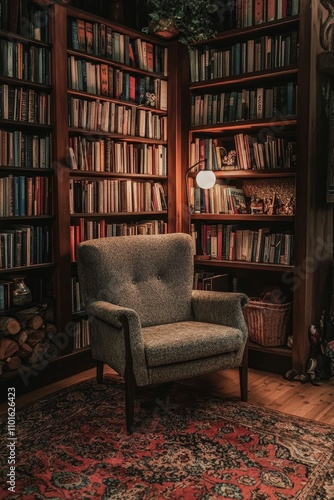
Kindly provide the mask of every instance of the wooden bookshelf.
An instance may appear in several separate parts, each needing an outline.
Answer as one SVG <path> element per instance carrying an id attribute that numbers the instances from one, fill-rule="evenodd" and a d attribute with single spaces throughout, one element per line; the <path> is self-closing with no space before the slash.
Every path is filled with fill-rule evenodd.
<path id="1" fill-rule="evenodd" d="M 56 86 L 62 98 L 67 100 L 70 117 L 73 112 L 72 104 L 76 101 L 83 107 L 103 106 L 109 109 L 128 113 L 132 120 L 136 122 L 131 133 L 117 131 L 117 123 L 102 130 L 94 125 L 91 130 L 77 126 L 63 114 L 57 124 L 59 157 L 67 159 L 69 146 L 74 148 L 74 141 L 111 141 L 114 148 L 121 142 L 126 150 L 140 152 L 146 147 L 153 156 L 155 151 L 164 149 L 165 159 L 169 163 L 173 155 L 168 142 L 167 109 L 160 109 L 163 105 L 157 97 L 156 106 L 146 105 L 142 96 L 135 95 L 124 97 L 130 90 L 123 87 L 124 95 L 118 95 L 116 80 L 108 80 L 108 95 L 97 87 L 95 93 L 75 84 L 78 61 L 83 65 L 98 68 L 107 68 L 108 75 L 116 73 L 136 87 L 144 82 L 156 85 L 156 89 L 162 88 L 162 82 L 167 83 L 170 65 L 169 57 L 167 62 L 166 45 L 135 31 L 112 23 L 98 16 L 92 15 L 74 8 L 62 8 L 55 5 L 58 21 L 64 28 L 64 39 L 67 35 L 66 49 L 62 40 L 57 46 L 58 32 L 55 42 L 55 49 L 58 55 L 57 60 L 59 67 L 68 67 L 68 72 Z M 172 203 L 168 204 L 168 209 L 157 210 L 115 211 L 70 212 L 68 200 L 64 200 L 66 206 L 61 231 L 65 230 L 65 220 L 68 237 L 62 250 L 70 276 L 76 276 L 75 253 L 73 246 L 73 238 L 69 233 L 75 232 L 75 246 L 80 227 L 79 241 L 87 238 L 88 225 L 95 235 L 103 229 L 109 237 L 114 230 L 118 235 L 120 226 L 127 227 L 130 232 L 139 224 L 149 225 L 154 218 L 161 227 L 168 227 L 168 231 L 175 231 Z M 170 199 L 171 192 L 167 182 L 172 172 L 166 165 L 163 172 L 159 173 L 138 165 L 128 171 L 126 163 L 120 171 L 116 171 L 114 162 L 102 172 L 104 165 L 97 169 L 76 169 L 68 161 L 62 167 L 63 171 L 61 183 L 62 188 L 76 182 L 99 183 L 102 179 L 108 183 L 120 183 L 127 182 L 132 187 L 145 184 L 146 188 L 157 183 L 163 186 L 166 199 Z M 155 58 L 150 68 L 139 67 L 139 60 L 133 61 L 121 49 L 120 54 L 109 52 L 107 47 L 96 46 L 88 51 L 78 46 L 74 40 L 77 30 L 86 40 L 86 49 L 89 33 L 81 31 L 83 25 L 95 27 L 97 33 L 116 33 L 114 38 L 123 39 L 122 43 L 134 52 L 137 39 L 153 48 Z M 167 127 L 167 141 L 155 132 L 150 137 L 146 129 L 140 136 L 137 119 L 139 114 L 160 124 Z M 168 66 L 160 61 L 160 70 L 158 71 L 158 54 L 164 54 Z M 67 302 L 71 304 L 71 286 L 68 288 Z M 67 319 L 73 316 L 67 304 Z M 167 97 L 169 110 L 169 90 Z M 67 194 L 61 194 L 62 199 Z"/>
<path id="2" fill-rule="evenodd" d="M 54 118 L 51 108 L 51 101 L 54 88 L 50 71 L 53 57 L 49 34 L 49 14 L 47 4 L 43 7 L 34 2 L 21 4 L 19 1 L 3 2 L 0 20 L 0 50 L 1 56 L 0 93 L 0 227 L 1 238 L 0 291 L 0 316 L 15 317 L 28 307 L 39 312 L 43 302 L 49 310 L 50 325 L 55 322 L 53 311 L 55 306 L 54 274 L 56 268 L 54 246 L 55 211 L 53 155 L 52 134 L 54 130 Z M 1 369 L 0 382 L 5 386 L 9 383 L 20 379 L 23 356 L 18 355 L 19 348 L 13 340 L 13 336 L 2 332 L 0 340 L 9 342 L 9 352 L 2 348 L 3 355 L 0 363 Z M 13 299 L 13 280 L 21 275 L 32 292 L 32 301 L 26 305 L 17 304 Z M 46 346 L 45 337 L 38 344 L 28 341 L 24 332 L 20 337 L 21 345 L 27 356 L 36 355 L 38 350 L 43 358 L 42 350 Z M 21 24 L 21 15 L 25 22 Z M 43 22 L 38 26 L 38 19 Z M 6 370 L 9 365 L 12 371 Z M 53 331 L 57 328 L 52 326 Z"/>
<path id="3" fill-rule="evenodd" d="M 14 384 L 18 393 L 29 390 L 93 366 L 86 335 L 83 345 L 76 341 L 76 327 L 87 320 L 83 311 L 72 311 L 74 278 L 76 274 L 75 251 L 71 250 L 71 230 L 81 227 L 80 240 L 86 239 L 89 229 L 91 237 L 98 237 L 102 227 L 115 232 L 116 237 L 125 227 L 130 235 L 139 230 L 172 232 L 176 229 L 175 184 L 175 130 L 171 122 L 167 122 L 167 114 L 176 115 L 176 105 L 169 80 L 177 81 L 173 71 L 173 63 L 176 59 L 177 47 L 173 44 L 169 54 L 168 44 L 93 14 L 48 0 L 32 2 L 44 12 L 50 11 L 48 40 L 34 40 L 20 33 L 11 33 L 0 24 L 0 39 L 50 52 L 49 80 L 47 84 L 0 74 L 0 84 L 22 89 L 21 93 L 33 91 L 37 94 L 43 92 L 50 96 L 51 122 L 47 124 L 33 123 L 3 118 L 0 112 L 0 131 L 11 132 L 18 129 L 24 134 L 32 134 L 36 136 L 52 135 L 52 168 L 33 168 L 25 164 L 21 166 L 1 161 L 1 178 L 10 176 L 47 177 L 52 180 L 52 211 L 49 215 L 31 216 L 2 216 L 0 220 L 6 228 L 26 224 L 52 226 L 53 252 L 51 263 L 35 264 L 8 269 L 0 269 L 1 281 L 9 275 L 25 273 L 29 282 L 45 276 L 52 284 L 54 315 L 58 333 L 55 337 L 56 353 L 34 366 L 34 373 L 21 375 L 18 371 L 5 371 L 0 377 L 0 383 L 5 386 Z M 158 183 L 164 192 L 166 206 L 156 209 L 150 202 L 147 209 L 114 212 L 109 211 L 70 213 L 69 189 L 71 181 L 93 182 L 126 183 L 136 186 L 145 184 L 147 190 Z M 135 155 L 131 160 L 132 164 L 139 163 L 136 168 L 117 172 L 115 164 L 105 169 L 102 161 L 97 170 L 72 169 L 69 159 L 69 149 L 75 137 L 85 141 L 109 141 L 115 144 L 120 143 L 146 160 L 148 149 L 155 171 L 149 163 L 140 163 Z M 130 60 L 125 52 L 122 61 L 112 53 L 102 53 L 100 44 L 94 54 L 73 48 L 72 26 L 78 21 L 95 27 L 99 35 L 99 43 L 103 38 L 103 29 L 118 36 L 134 50 L 137 45 L 153 48 L 153 64 L 150 59 L 143 68 L 143 59 Z M 120 75 L 123 79 L 136 84 L 135 95 L 125 96 L 128 91 L 124 86 L 121 95 L 110 93 L 104 96 L 102 91 L 93 92 L 71 86 L 72 75 L 70 62 L 80 61 L 76 70 L 81 67 L 84 61 L 95 68 L 103 66 Z M 133 124 L 132 132 L 110 127 L 102 130 L 99 125 L 90 129 L 84 126 L 74 126 L 71 121 L 71 106 L 74 101 L 88 107 L 103 106 L 119 114 L 119 110 L 132 116 Z M 15 314 L 16 308 L 4 308 L 2 314 Z M 156 95 L 155 103 L 147 97 L 146 92 Z M 148 87 L 138 89 L 139 83 Z"/>
<path id="4" fill-rule="evenodd" d="M 251 366 L 283 374 L 291 368 L 305 374 L 309 355 L 308 329 L 310 325 L 319 320 L 321 312 L 325 307 L 330 283 L 330 269 L 332 258 L 333 220 L 332 205 L 326 203 L 326 173 L 319 173 L 319 165 L 327 162 L 326 154 L 328 146 L 328 120 L 324 112 L 325 103 L 316 71 L 316 55 L 321 51 L 318 40 L 319 32 L 311 27 L 318 24 L 316 9 L 311 13 L 307 0 L 300 0 L 299 14 L 244 28 L 235 28 L 205 42 L 194 44 L 190 59 L 191 80 L 188 85 L 191 98 L 189 105 L 189 114 L 192 118 L 189 129 L 188 148 L 188 166 L 210 154 L 210 149 L 200 149 L 198 141 L 205 139 L 207 148 L 210 140 L 219 139 L 227 150 L 236 149 L 234 138 L 237 134 L 244 134 L 257 138 L 265 130 L 268 135 L 294 142 L 297 161 L 287 167 L 280 164 L 259 168 L 253 156 L 251 168 L 229 170 L 225 167 L 215 172 L 218 184 L 234 185 L 245 190 L 249 181 L 253 186 L 278 185 L 291 185 L 296 202 L 293 212 L 288 215 L 274 211 L 274 215 L 214 213 L 201 205 L 201 213 L 192 213 L 188 218 L 188 207 L 184 207 L 181 226 L 186 232 L 191 225 L 199 235 L 204 224 L 210 226 L 237 224 L 241 229 L 257 231 L 261 227 L 267 227 L 274 233 L 287 231 L 293 234 L 293 257 L 289 264 L 222 259 L 206 255 L 195 255 L 196 268 L 228 274 L 233 281 L 252 298 L 258 296 L 266 285 L 277 286 L 293 299 L 293 322 L 288 334 L 292 335 L 293 347 L 266 348 L 253 342 L 249 344 Z M 294 88 L 299 87 L 292 115 L 281 112 L 277 120 L 275 113 L 267 119 L 241 115 L 234 120 L 224 119 L 215 121 L 209 97 L 209 112 L 205 107 L 204 95 L 218 96 L 213 99 L 223 102 L 222 94 L 270 88 L 288 83 Z M 289 55 L 285 53 L 282 64 L 242 71 L 250 62 L 241 58 L 248 54 L 247 49 L 263 38 L 279 45 L 286 37 L 291 48 L 292 37 L 298 44 L 298 60 L 293 56 L 292 65 Z M 241 64 L 235 72 L 232 64 L 229 75 L 223 74 L 225 70 L 216 62 L 224 59 L 226 52 Z M 195 99 L 202 100 L 199 119 L 203 120 L 203 113 L 209 113 L 205 123 L 193 123 L 196 115 L 192 109 Z M 194 186 L 196 171 L 188 174 L 189 190 Z M 272 57 L 264 52 L 261 60 L 264 65 Z M 324 57 L 318 64 L 322 69 L 328 65 Z M 259 45 L 263 51 L 266 45 Z M 222 73 L 217 77 L 217 71 Z"/>

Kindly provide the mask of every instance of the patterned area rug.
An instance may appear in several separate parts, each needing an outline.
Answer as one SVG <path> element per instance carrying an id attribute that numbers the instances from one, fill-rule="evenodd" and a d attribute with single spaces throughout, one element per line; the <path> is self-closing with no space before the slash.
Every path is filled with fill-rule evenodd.
<path id="1" fill-rule="evenodd" d="M 125 430 L 123 394 L 123 383 L 117 379 L 107 376 L 103 385 L 97 385 L 94 380 L 83 382 L 53 395 L 17 412 L 16 417 L 16 480 L 15 493 L 8 492 L 6 483 L 1 485 L 0 498 L 32 500 L 45 499 L 111 499 L 124 500 L 207 499 L 287 500 L 296 499 L 325 500 L 334 499 L 334 427 L 290 416 L 237 401 L 229 401 L 209 396 L 177 383 L 161 388 L 141 390 L 136 405 L 136 420 L 138 424 L 133 435 L 127 437 Z M 6 456 L 2 452 L 0 471 L 2 479 L 7 477 L 9 467 Z"/>

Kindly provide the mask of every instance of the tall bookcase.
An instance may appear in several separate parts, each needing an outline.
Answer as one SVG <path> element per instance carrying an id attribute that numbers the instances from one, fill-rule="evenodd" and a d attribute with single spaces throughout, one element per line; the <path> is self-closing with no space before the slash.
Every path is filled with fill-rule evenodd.
<path id="1" fill-rule="evenodd" d="M 43 84 L 29 81 L 20 82 L 14 77 L 0 77 L 0 84 L 27 88 L 48 95 L 48 109 L 52 120 L 46 124 L 17 123 L 17 128 L 42 137 L 52 137 L 52 157 L 45 168 L 41 168 L 42 160 L 37 161 L 34 169 L 25 164 L 20 167 L 20 172 L 36 177 L 50 178 L 50 182 L 40 182 L 48 191 L 41 195 L 41 200 L 49 200 L 50 212 L 34 215 L 1 217 L 8 227 L 25 223 L 51 227 L 53 243 L 52 257 L 47 253 L 46 262 L 24 266 L 24 273 L 35 279 L 46 269 L 52 285 L 57 332 L 53 339 L 57 346 L 57 355 L 35 367 L 37 377 L 29 377 L 29 384 L 23 383 L 19 373 L 6 370 L 0 379 L 5 384 L 15 382 L 18 391 L 33 388 L 93 366 L 87 336 L 79 329 L 88 324 L 78 296 L 75 255 L 77 243 L 86 239 L 99 237 L 175 231 L 176 212 L 174 191 L 176 174 L 175 155 L 176 129 L 167 122 L 167 114 L 175 112 L 176 100 L 170 89 L 170 80 L 177 84 L 177 75 L 171 76 L 170 68 L 177 52 L 175 43 L 169 49 L 165 43 L 75 8 L 48 2 L 35 2 L 43 12 L 48 12 L 49 42 L 23 40 L 30 45 L 47 52 L 51 58 L 42 75 L 48 80 Z M 19 166 L 8 161 L 0 166 L 2 178 L 17 171 Z M 1 122 L 1 130 L 16 131 L 16 122 L 5 117 Z M 11 268 L 0 271 L 4 276 L 22 271 L 14 263 Z M 0 33 L 7 44 L 10 34 L 6 31 Z M 16 311 L 7 309 L 1 312 L 9 316 Z M 48 241 L 43 232 L 39 241 Z M 15 35 L 13 39 L 21 41 L 22 35 Z"/>
<path id="2" fill-rule="evenodd" d="M 206 167 L 216 170 L 217 183 L 213 189 L 205 191 L 196 188 L 194 171 L 189 174 L 189 188 L 192 213 L 189 221 L 185 211 L 183 229 L 192 231 L 196 245 L 195 264 L 202 270 L 229 273 L 231 288 L 246 292 L 251 297 L 258 297 L 267 287 L 278 287 L 292 304 L 293 316 L 290 333 L 294 346 L 264 347 L 253 342 L 249 344 L 251 366 L 283 374 L 291 368 L 305 374 L 309 353 L 308 329 L 310 325 L 319 320 L 322 309 L 326 305 L 332 256 L 333 219 L 331 205 L 326 204 L 326 165 L 319 173 L 319 161 L 326 163 L 326 144 L 318 139 L 326 130 L 326 124 L 321 121 L 321 91 L 315 66 L 316 55 L 319 51 L 318 32 L 310 26 L 317 26 L 317 4 L 301 0 L 298 12 L 291 11 L 297 8 L 298 2 L 283 3 L 287 11 L 276 10 L 281 2 L 270 2 L 277 7 L 270 15 L 263 8 L 263 2 L 253 2 L 251 15 L 244 17 L 245 10 L 236 13 L 236 27 L 209 41 L 194 45 L 190 53 L 190 70 L 191 76 L 189 113 L 191 117 L 188 146 L 189 166 L 206 158 Z M 242 191 L 249 202 L 246 209 L 239 204 Z M 260 253 L 258 242 L 262 239 L 269 244 L 264 253 L 264 244 Z M 237 166 L 225 165 L 235 162 L 234 154 L 227 155 L 232 150 L 237 150 Z"/>

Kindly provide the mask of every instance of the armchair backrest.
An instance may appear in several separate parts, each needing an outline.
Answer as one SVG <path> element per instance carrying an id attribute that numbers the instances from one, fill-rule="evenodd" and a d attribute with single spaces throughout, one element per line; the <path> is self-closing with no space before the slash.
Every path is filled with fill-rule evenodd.
<path id="1" fill-rule="evenodd" d="M 92 301 L 103 300 L 114 304 L 133 309 L 138 313 L 143 327 L 192 319 L 191 301 L 193 278 L 193 244 L 191 236 L 181 233 L 170 234 L 110 237 L 86 241 L 78 245 L 77 251 L 78 273 L 83 299 L 86 305 Z"/>

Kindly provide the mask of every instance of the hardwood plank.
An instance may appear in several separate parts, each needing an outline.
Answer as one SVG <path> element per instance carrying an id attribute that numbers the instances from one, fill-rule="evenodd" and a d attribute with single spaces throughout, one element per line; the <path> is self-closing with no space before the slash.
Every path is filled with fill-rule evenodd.
<path id="1" fill-rule="evenodd" d="M 285 380 L 280 375 L 249 369 L 249 386 L 248 403 L 276 410 L 284 413 L 309 419 L 334 426 L 334 379 L 327 381 L 322 381 L 318 387 L 310 383 L 303 384 Z M 231 369 L 181 382 L 184 384 L 196 387 L 208 393 L 228 399 L 239 400 L 239 374 L 237 369 Z M 16 408 L 18 409 L 30 404 L 50 394 L 61 390 L 69 386 L 90 378 L 95 377 L 95 369 L 92 369 L 27 394 L 18 397 L 16 401 Z M 7 403 L 0 404 L 0 414 L 5 414 L 7 410 Z M 114 373 L 112 369 L 105 367 L 104 373 Z"/>

